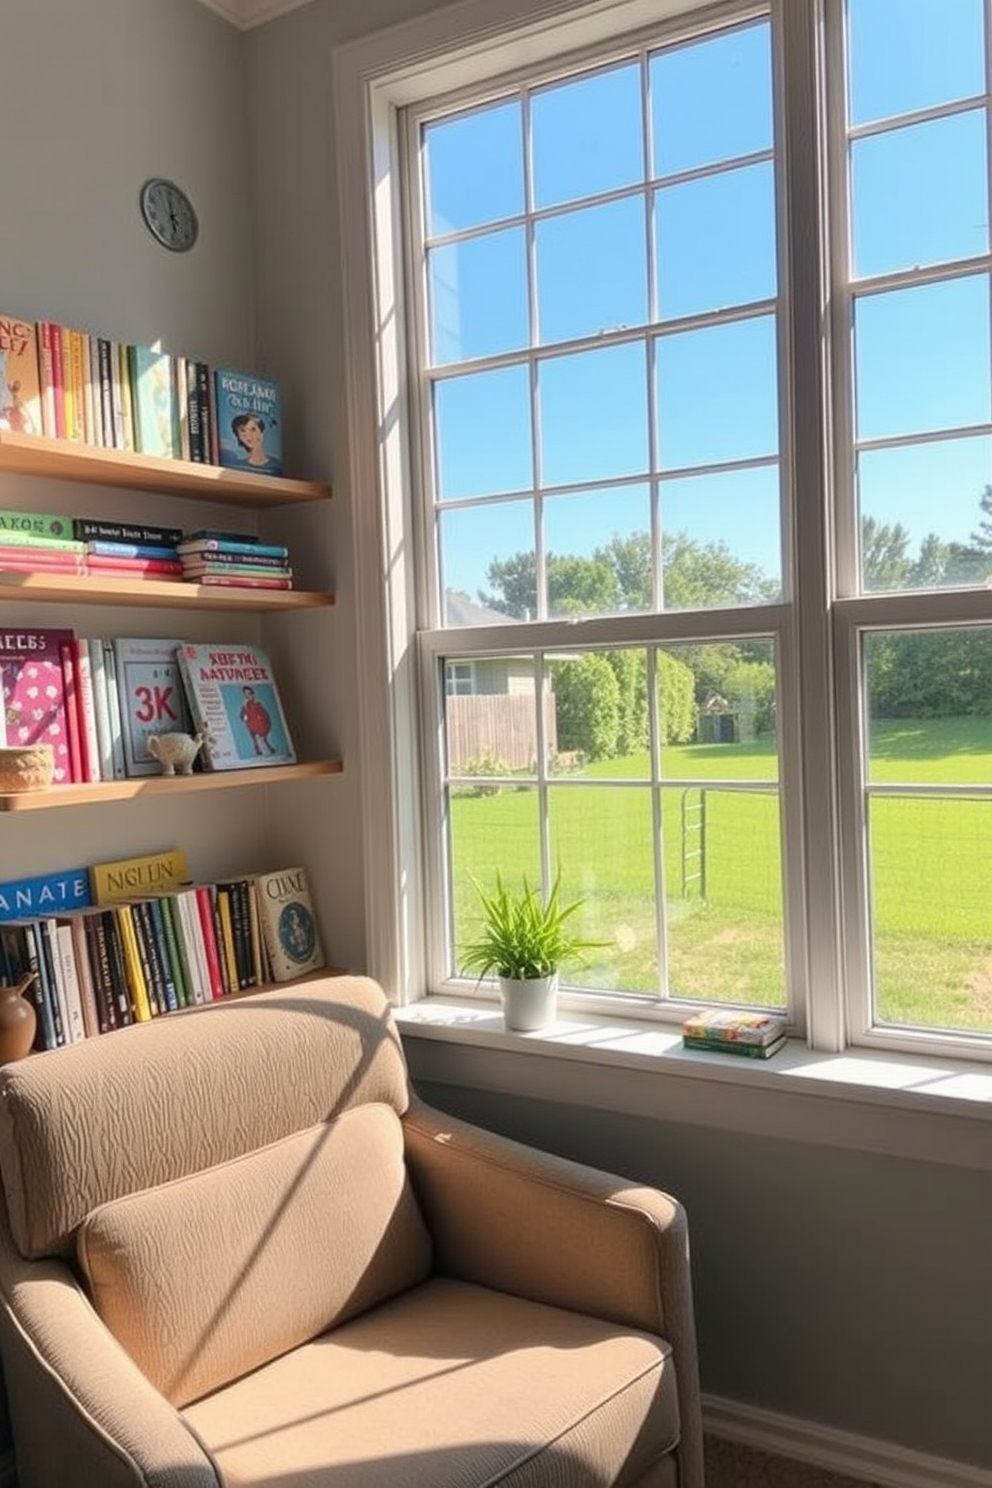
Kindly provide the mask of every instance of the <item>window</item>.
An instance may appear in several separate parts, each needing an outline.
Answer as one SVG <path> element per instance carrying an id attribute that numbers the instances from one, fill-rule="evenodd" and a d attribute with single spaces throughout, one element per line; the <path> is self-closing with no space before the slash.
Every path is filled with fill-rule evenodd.
<path id="1" fill-rule="evenodd" d="M 380 217 L 376 242 L 381 286 L 381 343 L 402 346 L 408 385 L 383 379 L 396 403 L 380 409 L 390 507 L 416 593 L 406 634 L 421 726 L 415 756 L 404 732 L 396 758 L 412 760 L 422 791 L 405 819 L 423 877 L 423 952 L 412 988 L 488 993 L 460 975 L 458 948 L 474 928 L 474 880 L 562 878 L 563 894 L 582 899 L 580 932 L 605 945 L 567 975 L 574 1006 L 676 1019 L 705 1001 L 787 1010 L 794 1030 L 824 1050 L 851 1043 L 992 1054 L 992 916 L 984 889 L 992 862 L 992 402 L 988 24 L 983 0 L 913 0 L 894 27 L 885 0 L 793 0 L 720 7 L 632 0 L 608 21 L 559 0 L 558 24 L 474 44 L 383 84 L 382 99 L 403 104 L 394 144 L 381 106 L 378 169 L 403 185 L 403 231 Z"/>

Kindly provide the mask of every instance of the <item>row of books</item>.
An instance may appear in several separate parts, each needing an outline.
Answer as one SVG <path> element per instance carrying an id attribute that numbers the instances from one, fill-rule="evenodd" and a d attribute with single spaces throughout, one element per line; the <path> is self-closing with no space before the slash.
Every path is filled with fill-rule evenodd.
<path id="1" fill-rule="evenodd" d="M 119 523 L 82 517 L 70 518 L 54 513 L 24 512 L 0 509 L 0 572 L 36 572 L 186 582 L 209 586 L 256 587 L 285 590 L 293 587 L 293 574 L 286 545 L 264 543 L 252 534 L 201 529 L 185 534 L 177 528 Z"/>
<path id="2" fill-rule="evenodd" d="M 217 771 L 295 762 L 296 756 L 268 652 L 260 646 L 240 643 L 195 643 L 176 638 L 121 637 L 107 638 L 78 637 L 72 628 L 0 627 L 0 675 L 3 697 L 0 743 L 11 747 L 50 743 L 56 760 L 52 784 L 87 783 L 159 774 L 162 767 L 147 745 L 154 735 L 177 733 L 199 736 L 198 767 Z"/>
<path id="3" fill-rule="evenodd" d="M 148 346 L 126 343 L 47 320 L 34 322 L 0 313 L 0 429 L 273 475 L 283 473 L 281 402 L 278 386 L 271 380 L 238 371 L 211 367 L 208 363 Z"/>
<path id="4" fill-rule="evenodd" d="M 683 1046 L 687 1049 L 699 1050 L 749 1058 L 768 1059 L 778 1052 L 787 1042 L 787 1023 L 785 1018 L 776 1014 L 717 1009 L 711 1009 L 690 1015 L 684 1020 L 682 1026 Z"/>
<path id="5" fill-rule="evenodd" d="M 238 992 L 298 977 L 325 965 L 306 872 L 301 866 L 202 884 L 170 880 L 169 887 L 153 893 L 126 893 L 136 867 L 152 858 L 96 866 L 107 884 L 107 870 L 118 870 L 119 890 L 98 893 L 95 903 L 35 915 L 0 919 L 0 981 L 13 986 L 32 976 L 27 994 L 37 1011 L 36 1050 L 52 1049 L 185 1008 L 205 1005 Z M 182 864 L 176 871 L 185 873 L 185 858 L 179 851 L 164 855 Z"/>

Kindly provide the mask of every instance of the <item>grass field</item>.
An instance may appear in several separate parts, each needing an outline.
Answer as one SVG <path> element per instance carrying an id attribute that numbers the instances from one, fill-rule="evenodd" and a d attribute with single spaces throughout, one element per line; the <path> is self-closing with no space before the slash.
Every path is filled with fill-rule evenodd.
<path id="1" fill-rule="evenodd" d="M 659 987 L 658 934 L 665 935 L 670 993 L 681 998 L 783 1005 L 785 996 L 779 807 L 775 790 L 705 789 L 705 852 L 699 856 L 698 791 L 666 786 L 661 793 L 665 924 L 656 924 L 651 796 L 645 755 L 592 767 L 552 785 L 549 806 L 553 860 L 562 864 L 564 893 L 586 899 L 580 914 L 583 932 L 609 944 L 567 979 L 576 985 L 655 995 Z M 877 1018 L 885 1022 L 992 1032 L 992 799 L 875 796 L 869 813 Z M 476 912 L 470 876 L 491 885 L 497 868 L 513 882 L 523 874 L 537 883 L 537 796 L 532 787 L 508 786 L 491 795 L 456 795 L 451 807 L 457 941 L 469 934 Z M 877 724 L 872 730 L 870 774 L 873 783 L 967 785 L 992 782 L 992 719 Z M 747 782 L 752 785 L 775 779 L 776 757 L 770 740 L 744 745 L 697 745 L 666 748 L 663 767 L 666 778 Z"/>

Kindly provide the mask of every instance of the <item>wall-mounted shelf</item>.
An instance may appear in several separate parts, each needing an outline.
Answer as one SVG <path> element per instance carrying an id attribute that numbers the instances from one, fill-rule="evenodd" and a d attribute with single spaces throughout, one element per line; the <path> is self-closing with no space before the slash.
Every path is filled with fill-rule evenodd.
<path id="1" fill-rule="evenodd" d="M 35 602 L 124 606 L 129 607 L 205 609 L 266 612 L 317 608 L 334 605 L 334 594 L 322 591 L 272 590 L 252 587 L 212 586 L 149 579 L 109 578 L 53 573 L 0 573 L 0 602 Z"/>
<path id="2" fill-rule="evenodd" d="M 41 437 L 0 431 L 0 474 L 9 473 L 119 487 L 251 507 L 266 507 L 329 499 L 332 490 L 327 483 L 279 477 Z"/>
<path id="3" fill-rule="evenodd" d="M 279 766 L 254 768 L 171 777 L 155 776 L 82 784 L 56 785 L 44 790 L 0 794 L 0 813 L 52 809 L 87 804 L 101 804 L 177 793 L 181 794 L 274 784 L 342 773 L 341 761 L 332 760 Z"/>

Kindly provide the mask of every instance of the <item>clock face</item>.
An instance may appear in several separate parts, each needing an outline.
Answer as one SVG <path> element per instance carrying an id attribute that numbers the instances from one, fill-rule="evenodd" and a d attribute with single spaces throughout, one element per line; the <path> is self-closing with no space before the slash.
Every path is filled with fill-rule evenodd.
<path id="1" fill-rule="evenodd" d="M 195 242 L 198 234 L 198 224 L 196 214 L 189 197 L 174 183 L 166 179 L 154 178 L 145 182 L 141 190 L 140 203 L 143 219 L 155 238 L 171 251 L 182 252 L 189 250 Z"/>

